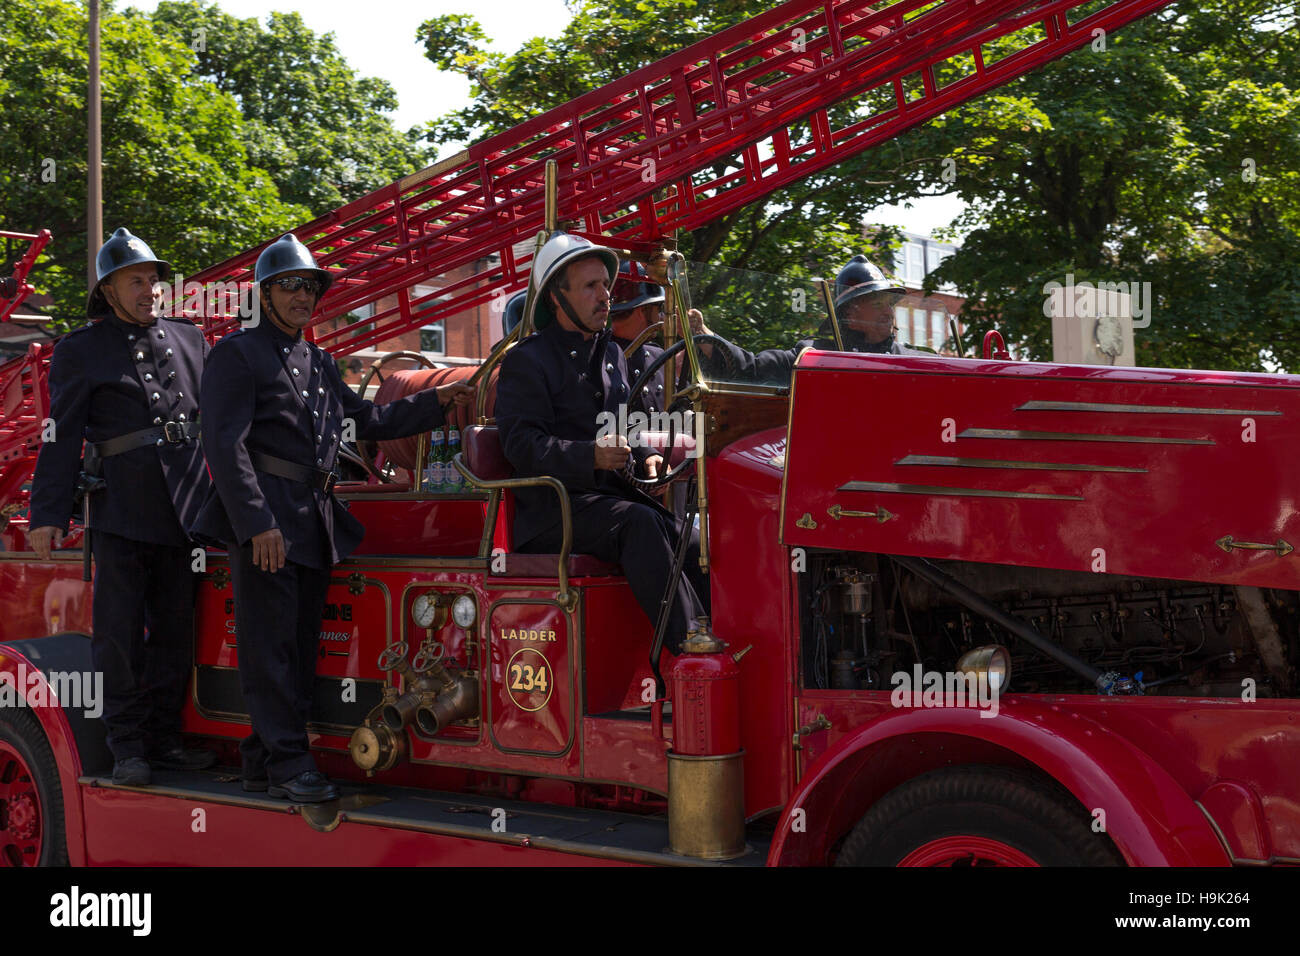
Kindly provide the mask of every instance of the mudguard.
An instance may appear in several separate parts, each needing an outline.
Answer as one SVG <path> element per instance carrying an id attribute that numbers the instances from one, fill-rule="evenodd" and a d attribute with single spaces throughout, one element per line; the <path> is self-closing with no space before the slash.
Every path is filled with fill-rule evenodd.
<path id="1" fill-rule="evenodd" d="M 107 747 L 104 727 L 100 718 L 87 716 L 83 709 L 55 705 L 29 707 L 45 732 L 58 766 L 63 799 L 68 857 L 71 865 L 84 865 L 86 858 L 82 808 L 78 778 L 84 773 L 97 773 L 112 767 L 113 759 Z M 7 674 L 11 683 L 33 689 L 39 686 L 46 700 L 55 700 L 47 677 L 52 672 L 91 673 L 90 636 L 82 633 L 65 632 L 42 638 L 0 642 L 0 674 Z"/>
<path id="2" fill-rule="evenodd" d="M 899 743 L 914 750 L 918 741 L 943 741 L 944 756 L 914 772 L 905 771 L 886 786 L 890 789 L 925 770 L 962 763 L 988 763 L 992 754 L 1010 755 L 1009 759 L 991 761 L 1033 765 L 1069 791 L 1089 811 L 1103 810 L 1106 832 L 1130 866 L 1228 866 L 1231 861 L 1204 814 L 1164 768 L 1143 751 L 1090 718 L 1056 708 L 1048 701 L 1006 698 L 996 719 L 982 719 L 977 708 L 899 709 L 848 734 L 810 767 L 783 813 L 768 858 L 768 865 L 825 865 L 831 844 L 850 829 L 870 806 L 871 800 L 855 803 L 851 796 L 862 778 L 891 774 L 883 754 Z M 967 744 L 971 755 L 962 755 Z"/>

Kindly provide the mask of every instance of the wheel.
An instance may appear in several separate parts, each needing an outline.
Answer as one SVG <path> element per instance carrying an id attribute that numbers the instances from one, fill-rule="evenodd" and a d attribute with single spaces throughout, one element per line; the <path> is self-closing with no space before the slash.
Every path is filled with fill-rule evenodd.
<path id="1" fill-rule="evenodd" d="M 1105 834 L 1092 832 L 1090 815 L 1061 791 L 1024 771 L 996 766 L 970 766 L 933 771 L 901 785 L 884 796 L 864 816 L 843 843 L 835 865 L 848 866 L 1116 866 L 1124 863 Z"/>
<path id="2" fill-rule="evenodd" d="M 0 866 L 62 866 L 68 863 L 65 839 L 64 808 L 57 767 L 51 748 L 36 718 L 26 710 L 14 708 L 0 711 Z"/>

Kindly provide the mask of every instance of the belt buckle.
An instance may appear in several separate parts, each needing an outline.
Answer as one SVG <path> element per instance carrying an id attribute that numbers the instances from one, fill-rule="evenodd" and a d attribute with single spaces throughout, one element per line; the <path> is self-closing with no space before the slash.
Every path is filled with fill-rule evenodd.
<path id="1" fill-rule="evenodd" d="M 331 471 L 326 474 L 324 485 L 322 491 L 326 494 L 331 494 L 338 479 L 337 472 Z"/>
<path id="2" fill-rule="evenodd" d="M 178 444 L 185 441 L 185 436 L 184 423 L 176 421 L 168 421 L 163 424 L 163 431 L 166 441 L 173 444 Z"/>

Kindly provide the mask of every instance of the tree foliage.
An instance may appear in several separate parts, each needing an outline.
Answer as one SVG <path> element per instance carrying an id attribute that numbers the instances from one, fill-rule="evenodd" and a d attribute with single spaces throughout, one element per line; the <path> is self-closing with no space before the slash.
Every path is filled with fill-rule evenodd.
<path id="1" fill-rule="evenodd" d="M 1200 4 L 1179 3 L 890 141 L 723 217 L 688 238 L 691 257 L 735 267 L 826 276 L 867 243 L 859 228 L 865 214 L 879 205 L 956 192 L 969 206 L 957 226 L 965 241 L 930 282 L 954 281 L 968 296 L 964 319 L 978 332 L 994 321 L 1023 356 L 1050 358 L 1050 321 L 1043 315 L 1044 287 L 1050 281 L 1149 282 L 1154 299 L 1150 327 L 1136 333 L 1141 364 L 1256 369 L 1271 361 L 1300 371 L 1297 217 L 1297 47 L 1295 7 L 1270 0 L 1209 0 Z M 425 133 L 434 143 L 471 140 L 498 132 L 769 7 L 767 2 L 678 3 L 667 0 L 572 0 L 573 19 L 556 40 L 533 39 L 510 55 L 492 50 L 472 16 L 438 17 L 423 23 L 418 37 L 432 63 L 470 78 L 472 98 L 467 106 L 430 123 Z M 839 106 L 838 118 L 866 116 L 884 103 L 888 88 Z M 888 230 L 873 235 L 876 255 L 886 255 L 898 238 Z M 985 47 L 990 61 L 1025 40 L 1010 38 Z M 951 61 L 942 66 L 941 83 L 956 76 L 964 64 Z"/>
<path id="2" fill-rule="evenodd" d="M 316 35 L 297 14 L 270 13 L 264 26 L 255 19 L 239 19 L 221 11 L 215 3 L 163 0 L 153 15 L 153 23 L 196 51 L 196 76 L 208 80 L 239 103 L 246 131 L 250 163 L 272 171 L 283 199 L 321 213 L 367 193 L 426 165 L 430 153 L 416 144 L 415 137 L 397 132 L 383 112 L 397 108 L 396 92 L 385 79 L 358 77 L 339 52 L 332 33 Z"/>
<path id="3" fill-rule="evenodd" d="M 375 111 L 391 103 L 392 92 L 383 81 L 356 80 L 327 37 L 314 38 L 297 17 L 273 17 L 267 30 L 196 4 L 164 3 L 153 17 L 132 9 L 118 12 L 105 3 L 101 13 L 102 155 L 105 232 L 126 225 L 184 274 L 191 274 L 324 212 L 345 199 L 417 168 L 424 154 Z M 5 0 L 5 28 L 0 34 L 0 137 L 0 224 L 10 231 L 31 232 L 48 227 L 55 237 L 32 278 L 40 291 L 52 294 L 60 326 L 80 323 L 86 298 L 87 94 L 87 18 L 84 4 L 60 0 Z M 305 95 L 307 88 L 324 98 L 332 91 L 356 96 L 327 117 L 324 102 Z M 195 52 L 190 17 L 207 19 L 206 55 Z M 299 48 L 272 56 L 267 35 Z M 226 64 L 219 53 L 226 42 L 242 44 Z"/>

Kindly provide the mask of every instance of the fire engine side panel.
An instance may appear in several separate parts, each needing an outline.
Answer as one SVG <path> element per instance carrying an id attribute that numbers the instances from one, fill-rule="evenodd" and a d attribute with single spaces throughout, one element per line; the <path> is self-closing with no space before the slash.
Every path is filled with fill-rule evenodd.
<path id="1" fill-rule="evenodd" d="M 434 634 L 452 664 L 479 672 L 481 719 L 452 726 L 434 738 L 408 727 L 408 755 L 391 770 L 376 774 L 375 782 L 424 787 L 454 768 L 576 780 L 587 776 L 662 792 L 665 786 L 663 749 L 654 747 L 648 722 L 614 722 L 595 733 L 625 759 L 606 760 L 584 772 L 581 700 L 581 661 L 584 645 L 628 641 L 620 620 L 636 607 L 625 582 L 606 579 L 573 582 L 584 591 L 610 595 L 591 602 L 596 609 L 622 611 L 597 629 L 588 613 L 580 636 L 554 603 L 555 589 L 521 580 L 485 577 L 483 570 L 436 566 L 454 559 L 351 559 L 335 569 L 322 622 L 315 717 L 308 736 L 323 770 L 332 775 L 357 780 L 366 779 L 347 756 L 348 736 L 380 697 L 385 681 L 401 686 L 396 672 L 386 674 L 376 666 L 382 649 L 395 640 L 407 641 L 411 658 L 426 635 L 411 622 L 411 606 L 419 594 L 472 595 L 477 618 L 467 633 L 450 621 Z M 198 594 L 197 705 L 186 709 L 183 728 L 190 733 L 237 739 L 248 733 L 248 718 L 238 695 L 232 591 L 224 556 L 213 551 Z M 537 681 L 543 665 L 550 699 L 538 710 L 525 710 L 546 694 Z M 532 666 L 533 690 L 525 692 L 526 666 Z M 620 700 L 633 691 L 626 682 L 615 694 Z M 218 706 L 216 701 L 229 699 L 240 706 Z M 209 693 L 214 686 L 226 696 L 218 698 Z M 516 675 L 521 689 L 509 688 Z"/>
<path id="2" fill-rule="evenodd" d="M 753 434 L 728 446 L 717 458 L 709 460 L 709 530 L 712 612 L 715 632 L 733 653 L 753 644 L 753 649 L 740 661 L 741 740 L 744 751 L 745 812 L 748 817 L 787 803 L 794 778 L 790 743 L 793 732 L 793 627 L 790 557 L 778 543 L 780 462 L 785 450 L 784 427 Z"/>
<path id="3" fill-rule="evenodd" d="M 5 611 L 0 617 L 0 640 L 30 639 L 64 631 L 79 631 L 90 634 L 92 611 L 92 583 L 82 581 L 82 563 L 80 551 L 66 553 L 56 552 L 49 561 L 39 562 L 32 552 L 0 553 L 0 594 L 5 595 Z"/>
<path id="4" fill-rule="evenodd" d="M 83 786 L 87 828 L 87 864 L 105 866 L 552 866 L 629 865 L 624 862 L 530 846 L 525 839 L 504 837 L 498 841 L 344 821 L 328 831 L 313 828 L 300 812 L 279 812 L 196 800 L 168 798 L 139 791 Z"/>
<path id="5" fill-rule="evenodd" d="M 796 374 L 790 465 L 786 477 L 783 539 L 786 544 L 1293 589 L 1300 587 L 1300 518 L 1291 460 L 1300 442 L 1300 378 L 1293 376 L 1064 366 L 969 360 L 806 353 Z M 844 415 L 846 405 L 865 413 Z"/>
<path id="6" fill-rule="evenodd" d="M 386 484 L 361 488 L 340 486 L 339 496 L 366 528 L 366 536 L 358 547 L 356 555 L 416 555 L 473 556 L 477 554 L 485 515 L 485 498 L 458 499 L 411 495 L 403 492 L 385 493 Z"/>
<path id="7" fill-rule="evenodd" d="M 492 608 L 488 622 L 489 640 L 488 688 L 485 714 L 493 741 L 500 750 L 558 756 L 573 748 L 578 708 L 572 668 L 576 656 L 571 651 L 574 638 L 569 632 L 568 617 L 561 607 L 526 603 L 498 603 Z"/>

